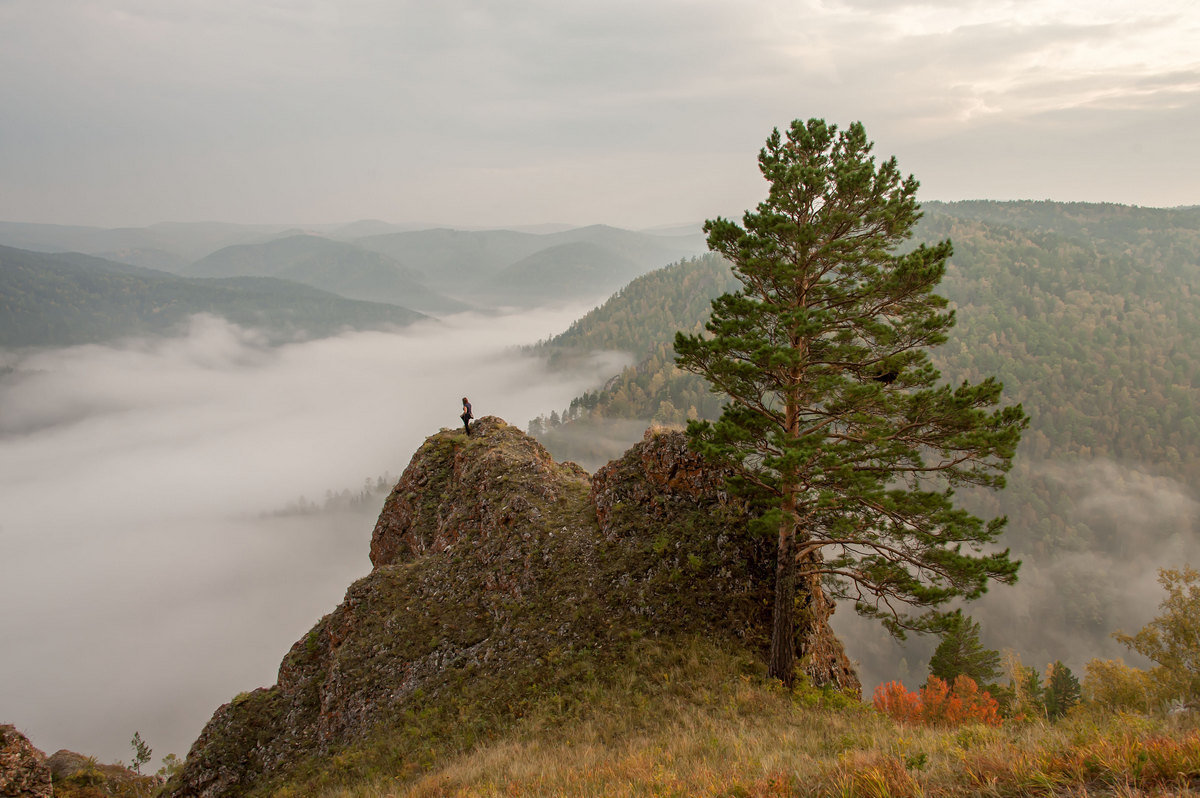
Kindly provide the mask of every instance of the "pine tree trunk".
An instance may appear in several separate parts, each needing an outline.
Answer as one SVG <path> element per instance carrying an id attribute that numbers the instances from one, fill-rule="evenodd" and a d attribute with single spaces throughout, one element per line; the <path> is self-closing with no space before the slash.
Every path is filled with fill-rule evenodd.
<path id="1" fill-rule="evenodd" d="M 781 680 L 785 686 L 791 687 L 794 682 L 795 654 L 795 630 L 797 505 L 798 487 L 794 470 L 781 479 L 781 516 L 778 545 L 771 645 L 768 666 L 768 675 Z M 798 436 L 798 387 L 801 373 L 795 370 L 785 405 L 784 433 L 791 438 Z M 793 336 L 793 347 L 803 346 L 798 336 Z"/>
<path id="2" fill-rule="evenodd" d="M 781 680 L 789 688 L 794 682 L 795 642 L 796 565 L 795 552 L 796 522 L 792 502 L 786 500 L 780 526 L 773 612 L 773 625 L 767 675 Z"/>

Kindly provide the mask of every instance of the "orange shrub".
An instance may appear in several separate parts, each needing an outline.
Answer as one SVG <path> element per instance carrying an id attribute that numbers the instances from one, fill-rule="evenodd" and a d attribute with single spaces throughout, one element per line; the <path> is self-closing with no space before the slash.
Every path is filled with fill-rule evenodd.
<path id="1" fill-rule="evenodd" d="M 964 675 L 958 675 L 952 686 L 932 675 L 919 694 L 908 692 L 901 683 L 894 681 L 876 688 L 873 700 L 875 708 L 899 722 L 946 726 L 955 726 L 973 722 L 996 726 L 1000 724 L 998 702 L 985 691 L 980 691 L 975 681 Z"/>
<path id="2" fill-rule="evenodd" d="M 898 722 L 909 723 L 919 723 L 922 709 L 921 699 L 917 694 L 908 692 L 900 681 L 893 681 L 886 684 L 877 685 L 873 698 L 873 706 L 878 710 Z"/>

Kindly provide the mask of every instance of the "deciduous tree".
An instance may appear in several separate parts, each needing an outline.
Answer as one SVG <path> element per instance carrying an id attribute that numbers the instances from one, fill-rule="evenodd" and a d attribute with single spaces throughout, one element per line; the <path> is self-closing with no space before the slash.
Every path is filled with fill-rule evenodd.
<path id="1" fill-rule="evenodd" d="M 1188 565 L 1181 569 L 1159 569 L 1158 580 L 1167 594 L 1160 606 L 1161 613 L 1133 636 L 1118 632 L 1114 637 L 1129 648 L 1154 661 L 1159 667 L 1151 675 L 1166 691 L 1189 702 L 1200 700 L 1200 573 Z"/>

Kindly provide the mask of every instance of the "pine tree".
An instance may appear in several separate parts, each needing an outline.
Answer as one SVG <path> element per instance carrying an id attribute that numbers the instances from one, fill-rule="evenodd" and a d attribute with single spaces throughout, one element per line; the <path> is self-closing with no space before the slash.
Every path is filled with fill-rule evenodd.
<path id="1" fill-rule="evenodd" d="M 744 227 L 721 217 L 704 224 L 709 247 L 729 260 L 742 289 L 714 300 L 706 336 L 676 334 L 677 365 L 704 377 L 729 400 L 719 421 L 689 424 L 692 446 L 738 470 L 730 485 L 762 511 L 762 522 L 778 536 L 770 674 L 792 683 L 799 625 L 802 654 L 810 632 L 832 612 L 831 598 L 852 598 L 860 612 L 880 618 L 899 637 L 906 628 L 930 628 L 937 606 L 955 597 L 976 598 L 992 580 L 1014 582 L 1017 566 L 1005 552 L 983 552 L 999 535 L 1005 520 L 985 521 L 953 505 L 953 488 L 964 485 L 1000 488 L 1027 419 L 1019 406 L 998 408 L 1002 385 L 990 377 L 977 385 L 941 386 L 926 350 L 945 341 L 955 317 L 935 291 L 952 250 L 948 241 L 896 255 L 895 248 L 909 238 L 919 217 L 915 178 L 901 179 L 894 157 L 877 167 L 861 123 L 842 131 L 815 119 L 792 123 L 785 138 L 774 130 L 759 156 L 760 169 L 770 185 L 768 198 L 743 216 Z"/>
<path id="2" fill-rule="evenodd" d="M 1042 699 L 1049 718 L 1054 719 L 1061 717 L 1072 707 L 1079 702 L 1081 695 L 1081 689 L 1079 681 L 1068 668 L 1058 660 L 1049 666 L 1042 695 Z"/>
<path id="3" fill-rule="evenodd" d="M 142 766 L 149 762 L 152 756 L 152 750 L 144 740 L 140 736 L 140 732 L 136 731 L 130 743 L 133 750 L 134 754 L 131 764 L 131 769 L 140 775 Z"/>
<path id="4" fill-rule="evenodd" d="M 930 674 L 950 683 L 959 675 L 966 675 L 983 687 L 992 683 L 1000 676 L 1000 655 L 998 651 L 984 648 L 981 641 L 979 624 L 957 610 L 944 617 L 940 631 L 942 639 L 932 656 L 929 665 Z"/>

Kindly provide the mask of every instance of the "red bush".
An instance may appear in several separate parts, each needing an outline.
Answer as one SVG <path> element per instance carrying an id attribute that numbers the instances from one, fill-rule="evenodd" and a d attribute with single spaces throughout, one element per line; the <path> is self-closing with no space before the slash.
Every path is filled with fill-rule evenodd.
<path id="1" fill-rule="evenodd" d="M 930 676 L 926 685 L 917 693 L 908 692 L 901 683 L 895 681 L 877 687 L 873 699 L 874 707 L 898 722 L 945 726 L 955 726 L 973 722 L 996 726 L 1000 724 L 998 702 L 985 691 L 980 691 L 975 681 L 964 675 L 959 675 L 951 686 L 938 677 Z"/>

